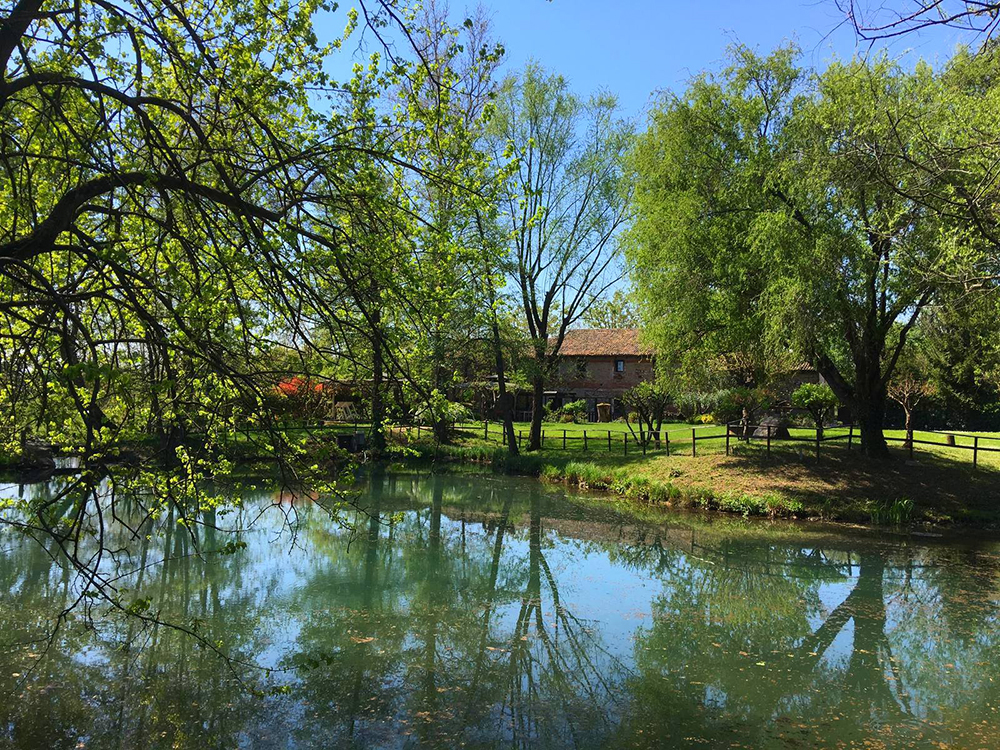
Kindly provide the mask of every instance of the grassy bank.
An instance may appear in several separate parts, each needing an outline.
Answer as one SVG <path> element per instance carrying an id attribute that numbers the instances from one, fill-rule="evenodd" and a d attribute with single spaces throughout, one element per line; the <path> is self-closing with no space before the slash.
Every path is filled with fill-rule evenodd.
<path id="1" fill-rule="evenodd" d="M 417 440 L 410 444 L 412 458 L 446 464 L 479 464 L 503 473 L 530 475 L 583 488 L 606 491 L 627 499 L 669 506 L 718 510 L 752 516 L 809 518 L 875 524 L 957 524 L 1000 529 L 1000 464 L 995 453 L 983 454 L 975 471 L 968 451 L 941 445 L 915 452 L 913 461 L 901 446 L 893 448 L 893 461 L 872 463 L 842 442 L 824 443 L 819 463 L 808 443 L 774 442 L 769 456 L 764 445 L 731 443 L 731 455 L 725 455 L 725 441 L 699 441 L 697 457 L 679 450 L 668 456 L 662 451 L 620 453 L 605 451 L 544 450 L 514 457 L 493 442 L 465 436 L 457 445 L 439 446 Z"/>

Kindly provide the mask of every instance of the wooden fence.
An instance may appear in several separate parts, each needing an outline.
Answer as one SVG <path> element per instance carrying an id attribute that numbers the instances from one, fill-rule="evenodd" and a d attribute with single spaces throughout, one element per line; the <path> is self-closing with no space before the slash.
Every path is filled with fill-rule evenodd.
<path id="1" fill-rule="evenodd" d="M 812 435 L 791 435 L 779 438 L 775 427 L 771 425 L 728 423 L 724 425 L 703 425 L 649 433 L 642 429 L 638 430 L 638 436 L 627 430 L 587 429 L 580 430 L 543 426 L 541 434 L 541 448 L 551 450 L 570 450 L 620 452 L 624 456 L 637 452 L 644 454 L 661 451 L 667 456 L 690 452 L 690 456 L 698 456 L 699 443 L 709 441 L 724 444 L 726 455 L 731 453 L 735 443 L 763 445 L 766 455 L 771 456 L 773 446 L 798 443 L 811 446 L 817 461 L 821 460 L 823 443 L 844 441 L 848 450 L 860 445 L 860 433 L 855 425 L 820 430 L 795 428 L 798 433 L 809 431 Z M 1000 438 L 939 430 L 924 430 L 918 432 L 943 436 L 945 442 L 920 439 L 911 434 L 902 436 L 884 435 L 887 442 L 902 444 L 911 460 L 918 446 L 970 451 L 973 468 L 978 468 L 981 453 L 1000 453 Z M 503 425 L 484 421 L 480 427 L 470 424 L 456 426 L 454 430 L 459 433 L 504 445 Z M 391 425 L 386 429 L 387 437 L 403 443 L 433 436 L 432 427 L 417 425 Z M 301 428 L 308 430 L 350 430 L 351 424 L 328 424 Z M 529 438 L 528 430 L 518 429 L 515 436 L 519 447 L 525 447 Z M 355 424 L 354 430 L 367 430 L 367 425 Z M 724 428 L 724 432 L 705 433 Z"/>
<path id="2" fill-rule="evenodd" d="M 707 441 L 724 442 L 726 455 L 730 455 L 734 443 L 763 445 L 766 455 L 771 456 L 773 446 L 780 444 L 799 443 L 813 447 L 816 460 L 821 461 L 822 445 L 829 442 L 846 442 L 847 451 L 861 446 L 860 432 L 855 424 L 821 430 L 810 429 L 811 435 L 790 435 L 779 438 L 773 425 L 728 423 L 724 425 L 707 425 L 648 433 L 641 429 L 638 438 L 628 431 L 596 430 L 572 430 L 556 428 L 543 428 L 540 436 L 542 449 L 568 450 L 580 447 L 584 453 L 591 450 L 620 451 L 624 457 L 639 450 L 643 455 L 653 451 L 663 451 L 666 456 L 677 455 L 679 450 L 686 452 L 690 441 L 690 456 L 698 456 L 698 444 Z M 940 435 L 947 439 L 945 443 L 915 438 L 913 434 L 901 436 L 885 435 L 886 442 L 902 444 L 912 460 L 917 445 L 970 451 L 973 468 L 978 468 L 980 453 L 1000 453 L 1000 438 L 945 431 L 924 430 L 919 432 Z M 484 422 L 482 429 L 466 426 L 456 428 L 460 432 L 504 444 L 503 426 Z M 528 430 L 517 430 L 516 437 L 519 448 L 525 445 L 529 437 Z M 726 428 L 722 434 L 704 434 L 704 430 L 716 430 L 722 427 Z M 970 444 L 959 442 L 959 438 L 965 438 Z M 799 433 L 806 428 L 796 428 Z M 421 430 L 417 426 L 417 437 Z"/>

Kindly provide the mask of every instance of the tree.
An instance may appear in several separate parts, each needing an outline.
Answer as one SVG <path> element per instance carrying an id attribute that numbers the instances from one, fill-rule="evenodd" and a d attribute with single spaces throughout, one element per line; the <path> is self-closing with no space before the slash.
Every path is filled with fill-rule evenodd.
<path id="1" fill-rule="evenodd" d="M 513 155 L 517 164 L 501 202 L 503 219 L 513 244 L 511 282 L 519 296 L 534 355 L 532 376 L 533 406 L 529 448 L 536 451 L 540 446 L 545 384 L 557 362 L 564 335 L 621 276 L 615 265 L 617 233 L 627 218 L 627 192 L 622 179 L 622 158 L 630 141 L 630 126 L 617 117 L 617 100 L 604 92 L 582 101 L 570 92 L 567 81 L 531 62 L 519 75 L 508 77 L 501 88 L 491 132 L 494 154 Z"/>
<path id="2" fill-rule="evenodd" d="M 791 400 L 792 405 L 808 411 L 814 422 L 818 437 L 822 436 L 824 424 L 827 420 L 831 412 L 838 404 L 837 397 L 829 386 L 820 384 L 803 383 L 792 393 Z"/>
<path id="3" fill-rule="evenodd" d="M 960 46 L 941 72 L 937 107 L 919 113 L 919 124 L 904 123 L 909 135 L 887 144 L 875 174 L 891 189 L 895 189 L 946 219 L 961 235 L 962 244 L 977 242 L 985 246 L 986 256 L 977 263 L 967 264 L 960 275 L 950 274 L 948 279 L 963 279 L 970 288 L 995 287 L 1000 275 L 1000 188 L 992 173 L 1000 152 L 1000 85 L 996 74 L 1000 53 L 995 35 L 1000 19 L 1000 3 L 957 0 L 900 0 L 869 7 L 851 0 L 836 0 L 860 38 L 874 42 L 937 27 L 957 30 L 982 43 L 975 54 Z M 898 180 L 899 169 L 910 170 L 920 179 Z M 898 116 L 886 117 L 891 128 Z"/>
<path id="4" fill-rule="evenodd" d="M 934 110 L 935 75 L 926 66 L 909 75 L 886 59 L 832 64 L 823 74 L 809 76 L 795 66 L 796 50 L 785 47 L 763 58 L 740 46 L 733 51 L 733 64 L 718 75 L 697 77 L 683 97 L 665 99 L 655 110 L 634 154 L 636 220 L 628 246 L 637 286 L 661 356 L 672 348 L 719 355 L 738 350 L 798 353 L 818 370 L 840 400 L 858 415 L 866 455 L 888 457 L 883 431 L 887 386 L 913 325 L 959 263 L 952 238 L 941 230 L 941 220 L 905 189 L 922 178 L 905 165 L 897 165 L 895 188 L 881 177 L 885 154 L 922 137 L 921 118 Z"/>
<path id="5" fill-rule="evenodd" d="M 588 328 L 617 329 L 637 328 L 639 324 L 638 312 L 634 303 L 627 292 L 619 289 L 615 291 L 611 299 L 595 302 L 582 317 L 583 322 Z"/>
<path id="6" fill-rule="evenodd" d="M 913 420 L 913 411 L 921 401 L 935 393 L 935 388 L 930 381 L 929 364 L 922 341 L 914 341 L 907 350 L 888 384 L 888 396 L 903 408 L 905 416 L 905 428 L 908 440 L 912 440 Z"/>
<path id="7" fill-rule="evenodd" d="M 932 308 L 918 326 L 921 362 L 918 371 L 922 372 L 947 413 L 949 427 L 988 428 L 996 418 L 1000 394 L 1000 333 L 996 325 L 1000 309 L 1000 299 L 996 295 L 962 294 L 948 305 Z"/>
<path id="8" fill-rule="evenodd" d="M 1000 2 L 992 2 L 985 0 L 902 0 L 898 2 L 873 5 L 852 0 L 836 0 L 837 5 L 851 23 L 860 38 L 871 41 L 888 39 L 935 27 L 950 28 L 984 37 L 988 41 L 993 35 L 1000 23 Z"/>
<path id="9" fill-rule="evenodd" d="M 427 60 L 407 60 L 387 48 L 345 82 L 333 82 L 324 71 L 328 53 L 343 45 L 343 38 L 321 47 L 311 24 L 320 2 L 268 7 L 226 0 L 209 4 L 18 1 L 0 23 L 0 394 L 3 405 L 3 449 L 17 449 L 26 436 L 41 435 L 83 455 L 83 471 L 52 497 L 18 499 L 15 526 L 65 557 L 87 599 L 154 624 L 159 615 L 129 606 L 110 571 L 129 556 L 138 531 L 127 543 L 110 546 L 107 519 L 123 517 L 125 500 L 140 521 L 170 516 L 173 529 L 188 529 L 207 522 L 204 513 L 234 498 L 208 493 L 201 479 L 226 478 L 237 450 L 275 460 L 283 482 L 333 490 L 333 480 L 308 451 L 316 436 L 292 437 L 281 429 L 275 389 L 298 358 L 303 379 L 323 383 L 316 356 L 329 353 L 331 332 L 343 325 L 372 344 L 374 373 L 380 357 L 399 361 L 398 320 L 379 320 L 388 282 L 412 267 L 413 205 L 406 190 L 435 182 L 434 167 L 423 161 L 430 122 L 402 81 L 433 77 L 439 70 Z M 376 0 L 346 13 L 348 32 L 364 23 L 377 35 L 390 24 L 409 40 L 391 1 Z M 441 176 L 442 191 L 466 191 L 464 164 L 481 160 L 464 143 L 457 173 Z M 143 458 L 103 479 L 110 463 L 129 447 Z M 394 95 L 393 116 L 375 104 L 387 91 Z M 154 474 L 147 459 L 161 459 L 171 471 Z M 380 261 L 375 273 L 362 273 L 361 260 Z M 448 122 L 454 113 L 446 104 L 432 114 Z M 226 441 L 239 428 L 248 444 Z"/>
<path id="10" fill-rule="evenodd" d="M 420 103 L 420 120 L 427 122 L 419 141 L 420 162 L 432 175 L 451 174 L 464 176 L 453 185 L 433 179 L 423 181 L 415 193 L 419 198 L 415 207 L 426 221 L 414 231 L 420 260 L 415 267 L 413 295 L 422 300 L 420 316 L 414 316 L 415 330 L 429 356 L 423 364 L 432 412 L 447 400 L 450 388 L 459 379 L 452 363 L 469 342 L 462 332 L 468 322 L 477 319 L 485 328 L 492 324 L 483 313 L 497 279 L 494 274 L 478 277 L 484 266 L 494 265 L 495 247 L 480 240 L 479 217 L 492 210 L 493 194 L 504 164 L 487 164 L 480 151 L 482 137 L 491 117 L 498 84 L 495 75 L 505 49 L 493 39 L 490 17 L 481 5 L 458 31 L 448 26 L 449 8 L 447 1 L 432 0 L 420 10 L 419 56 L 433 67 L 435 75 L 421 77 L 422 85 L 415 85 L 412 99 Z M 450 427 L 443 414 L 433 421 L 437 440 L 444 440 Z M 463 189 L 466 181 L 476 186 L 473 190 Z"/>
<path id="11" fill-rule="evenodd" d="M 660 440 L 660 432 L 668 410 L 672 402 L 669 394 L 662 384 L 656 381 L 644 381 L 622 393 L 621 401 L 625 408 L 627 424 L 632 435 L 643 446 L 648 445 L 651 440 L 655 440 L 658 447 Z M 631 416 L 634 412 L 639 422 L 640 434 L 637 435 L 631 421 Z"/>
<path id="12" fill-rule="evenodd" d="M 730 389 L 721 396 L 718 407 L 724 414 L 727 422 L 737 418 L 740 423 L 740 436 L 747 439 L 751 437 L 756 427 L 756 417 L 759 412 L 771 408 L 774 404 L 776 399 L 772 392 L 762 387 L 752 388 L 743 386 Z"/>

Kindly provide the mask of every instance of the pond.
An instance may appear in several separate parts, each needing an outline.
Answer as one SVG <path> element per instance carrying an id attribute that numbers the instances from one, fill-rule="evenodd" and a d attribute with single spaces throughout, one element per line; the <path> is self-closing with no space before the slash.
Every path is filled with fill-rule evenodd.
<path id="1" fill-rule="evenodd" d="M 170 528 L 138 545 L 131 563 L 117 573 L 156 613 L 192 632 L 144 626 L 134 618 L 74 612 L 52 636 L 53 617 L 74 597 L 79 582 L 39 545 L 0 531 L 0 748 L 372 748 L 945 747 L 1000 748 L 1000 544 L 988 539 L 948 540 L 619 508 L 604 498 L 573 494 L 526 479 L 377 473 L 364 481 L 349 526 L 336 524 L 308 499 L 261 492 L 261 507 L 270 506 L 242 536 L 247 547 L 223 555 L 214 534 Z M 229 655 L 227 663 L 197 638 Z"/>

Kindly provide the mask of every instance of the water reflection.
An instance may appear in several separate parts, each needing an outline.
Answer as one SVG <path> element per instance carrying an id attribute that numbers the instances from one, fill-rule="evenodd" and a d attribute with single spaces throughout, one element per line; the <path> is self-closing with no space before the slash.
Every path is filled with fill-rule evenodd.
<path id="1" fill-rule="evenodd" d="M 172 622 L 181 623 L 233 657 L 230 666 L 181 631 L 141 627 L 130 618 L 69 619 L 50 641 L 52 618 L 73 595 L 72 576 L 39 547 L 0 533 L 0 748 L 333 747 L 798 747 L 829 746 L 1000 747 L 998 546 L 991 542 L 918 544 L 902 538 L 860 540 L 840 533 L 689 517 L 640 517 L 610 508 L 603 499 L 570 498 L 531 481 L 376 474 L 368 479 L 351 529 L 336 526 L 300 498 L 263 495 L 260 502 L 295 505 L 296 535 L 280 534 L 286 516 L 265 515 L 237 555 L 194 554 L 219 547 L 210 528 L 182 534 L 168 522 L 139 546 L 130 587 Z"/>

